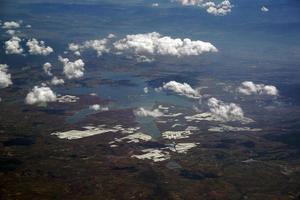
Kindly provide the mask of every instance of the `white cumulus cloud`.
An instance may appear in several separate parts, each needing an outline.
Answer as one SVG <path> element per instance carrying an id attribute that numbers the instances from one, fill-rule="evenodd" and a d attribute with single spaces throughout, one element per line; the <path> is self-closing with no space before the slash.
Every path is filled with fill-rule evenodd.
<path id="1" fill-rule="evenodd" d="M 176 0 L 179 2 L 183 5 L 188 6 L 198 6 L 198 7 L 206 9 L 206 11 L 210 14 L 218 16 L 222 16 L 226 15 L 230 13 L 233 6 L 229 0 L 224 0 L 220 2 L 213 1 L 209 0 Z"/>
<path id="2" fill-rule="evenodd" d="M 279 93 L 278 89 L 274 86 L 272 85 L 256 84 L 251 81 L 244 81 L 239 88 L 238 86 L 238 92 L 239 92 L 245 95 L 264 95 L 277 96 Z"/>
<path id="3" fill-rule="evenodd" d="M 171 81 L 167 83 L 164 83 L 162 87 L 158 88 L 158 90 L 167 90 L 172 91 L 180 95 L 185 96 L 189 98 L 193 98 L 197 99 L 201 98 L 201 96 L 199 90 L 195 89 L 192 88 L 189 84 L 185 83 L 180 83 L 175 81 Z"/>
<path id="4" fill-rule="evenodd" d="M 268 12 L 269 10 L 267 7 L 263 6 L 261 8 L 262 13 L 263 12 Z"/>
<path id="5" fill-rule="evenodd" d="M 145 94 L 148 94 L 149 90 L 148 87 L 144 87 L 143 90 Z"/>
<path id="6" fill-rule="evenodd" d="M 89 49 L 89 48 L 94 50 L 96 51 L 98 56 L 100 56 L 104 53 L 110 52 L 109 51 L 108 47 L 107 49 L 107 44 L 108 40 L 106 39 L 102 39 L 100 40 L 94 40 L 86 41 L 83 46 L 85 49 Z"/>
<path id="7" fill-rule="evenodd" d="M 99 111 L 101 107 L 100 106 L 99 104 L 95 104 L 88 107 L 92 110 Z"/>
<path id="8" fill-rule="evenodd" d="M 224 102 L 213 97 L 209 99 L 208 100 L 208 106 L 210 110 L 210 111 L 214 116 L 215 117 L 219 118 L 222 121 L 239 121 L 249 123 L 249 122 L 253 122 L 253 120 L 244 116 L 244 113 L 241 107 L 234 103 L 224 103 Z"/>
<path id="9" fill-rule="evenodd" d="M 200 5 L 202 3 L 203 3 L 204 0 L 177 0 L 183 5 L 189 6 L 193 6 Z"/>
<path id="10" fill-rule="evenodd" d="M 4 22 L 2 28 L 7 29 L 15 29 L 20 27 L 20 24 L 19 23 L 14 21 L 9 21 L 11 22 Z"/>
<path id="11" fill-rule="evenodd" d="M 29 49 L 29 53 L 32 55 L 42 55 L 46 56 L 53 52 L 53 49 L 49 46 L 45 46 L 45 42 L 43 41 L 39 41 L 34 38 L 29 40 L 28 40 L 26 44 L 27 45 Z"/>
<path id="12" fill-rule="evenodd" d="M 69 44 L 69 50 L 73 52 L 76 55 L 80 55 L 80 52 L 85 51 L 83 50 L 91 49 L 96 51 L 98 56 L 100 56 L 104 53 L 108 53 L 110 50 L 108 47 L 108 40 L 107 38 L 103 38 L 105 39 L 93 40 L 86 41 L 82 44 L 78 44 L 72 43 Z M 114 36 L 115 35 L 111 34 L 107 37 L 109 38 L 113 38 Z"/>
<path id="13" fill-rule="evenodd" d="M 54 85 L 60 85 L 64 84 L 64 80 L 56 77 L 55 75 L 51 80 L 51 84 Z"/>
<path id="14" fill-rule="evenodd" d="M 7 29 L 6 33 L 12 36 L 16 34 L 16 30 L 10 30 L 12 29 L 8 30 Z"/>
<path id="15" fill-rule="evenodd" d="M 63 63 L 63 72 L 66 76 L 68 79 L 79 78 L 83 76 L 84 74 L 84 68 L 85 64 L 82 59 L 79 59 L 73 62 L 70 62 L 68 58 L 62 58 L 60 55 L 59 57 L 59 61 Z"/>
<path id="16" fill-rule="evenodd" d="M 168 36 L 163 36 L 155 31 L 151 33 L 139 34 L 132 35 L 128 35 L 124 38 L 113 43 L 114 48 L 118 51 L 118 54 L 126 53 L 130 53 L 139 56 L 175 56 L 179 57 L 188 56 L 197 56 L 207 52 L 218 52 L 217 48 L 209 42 L 204 42 L 199 40 L 193 41 L 189 38 L 183 39 L 178 38 L 174 39 Z"/>
<path id="17" fill-rule="evenodd" d="M 44 72 L 49 76 L 52 76 L 53 75 L 51 71 L 52 65 L 51 63 L 47 62 L 45 63 L 44 63 L 43 68 Z"/>
<path id="18" fill-rule="evenodd" d="M 218 16 L 222 16 L 226 15 L 231 12 L 231 10 L 233 6 L 230 2 L 231 1 L 225 0 L 218 4 L 215 3 L 210 1 L 211 2 L 207 2 L 202 5 L 202 6 L 207 9 L 205 10 L 209 13 Z"/>
<path id="19" fill-rule="evenodd" d="M 98 104 L 94 104 L 94 105 L 89 106 L 89 109 L 96 111 L 107 111 L 110 109 L 107 107 L 103 107 Z"/>
<path id="20" fill-rule="evenodd" d="M 109 34 L 108 34 L 107 38 L 110 39 L 115 38 L 117 36 L 115 34 L 111 33 Z"/>
<path id="21" fill-rule="evenodd" d="M 34 86 L 34 87 L 27 95 L 25 100 L 26 104 L 32 105 L 34 104 L 38 104 L 50 102 L 53 102 L 57 100 L 57 98 L 55 94 L 51 89 L 51 88 L 43 86 L 42 87 Z"/>
<path id="22" fill-rule="evenodd" d="M 74 43 L 70 43 L 68 46 L 68 48 L 69 50 L 74 52 L 79 50 L 80 49 L 80 45 Z"/>
<path id="23" fill-rule="evenodd" d="M 21 40 L 19 37 L 13 36 L 11 39 L 5 42 L 5 50 L 6 54 L 21 54 L 23 51 L 23 49 L 20 44 Z"/>
<path id="24" fill-rule="evenodd" d="M 12 85 L 11 76 L 11 74 L 7 73 L 8 71 L 8 65 L 4 64 L 0 64 L 0 88 L 5 88 L 11 85 Z"/>

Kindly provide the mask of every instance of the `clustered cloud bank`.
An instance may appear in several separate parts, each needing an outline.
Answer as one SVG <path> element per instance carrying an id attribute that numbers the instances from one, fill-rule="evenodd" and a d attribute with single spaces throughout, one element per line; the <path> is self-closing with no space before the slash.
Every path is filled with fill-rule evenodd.
<path id="1" fill-rule="evenodd" d="M 121 53 L 132 53 L 137 55 L 146 56 L 155 56 L 164 55 L 181 57 L 184 56 L 196 56 L 208 52 L 218 52 L 217 48 L 210 43 L 197 40 L 193 41 L 187 38 L 182 40 L 178 38 L 174 39 L 168 36 L 163 36 L 156 32 L 152 32 L 152 33 L 128 35 L 124 38 L 118 41 L 114 42 L 114 48 Z"/>
<path id="2" fill-rule="evenodd" d="M 82 59 L 79 59 L 73 62 L 70 62 L 68 58 L 62 58 L 60 55 L 59 57 L 59 61 L 63 63 L 63 72 L 66 76 L 68 79 L 79 78 L 83 76 L 84 74 L 84 68 L 85 64 Z"/>
<path id="3" fill-rule="evenodd" d="M 72 43 L 69 44 L 69 50 L 75 53 L 75 55 L 79 55 L 78 56 L 82 53 L 79 53 L 87 49 L 92 49 L 96 51 L 98 56 L 100 56 L 104 53 L 108 53 L 110 50 L 107 46 L 108 42 L 108 38 L 103 38 L 105 39 L 96 40 L 92 40 L 86 41 L 82 44 L 78 44 Z M 111 37 L 110 35 L 109 37 Z"/>
<path id="4" fill-rule="evenodd" d="M 55 94 L 51 89 L 51 88 L 43 86 L 42 87 L 34 86 L 34 88 L 28 93 L 26 97 L 25 102 L 30 105 L 36 104 L 40 104 L 49 102 L 53 102 L 56 101 L 57 98 Z"/>
<path id="5" fill-rule="evenodd" d="M 156 32 L 149 33 L 128 35 L 121 39 L 116 41 L 112 41 L 110 40 L 116 36 L 111 34 L 107 37 L 103 39 L 97 40 L 91 40 L 83 42 L 82 44 L 70 43 L 68 49 L 74 53 L 75 55 L 80 56 L 82 51 L 89 49 L 95 50 L 100 57 L 104 53 L 108 53 L 110 52 L 117 55 L 123 54 L 132 56 L 136 58 L 138 62 L 152 62 L 155 56 L 174 56 L 178 57 L 191 56 L 196 56 L 200 55 L 204 53 L 213 52 L 218 52 L 217 48 L 209 42 L 204 42 L 199 40 L 193 41 L 188 38 L 182 39 L 178 38 L 174 39 L 168 36 L 163 36 Z"/>
<path id="6" fill-rule="evenodd" d="M 2 28 L 7 29 L 16 29 L 20 27 L 20 24 L 19 23 L 14 21 L 9 21 L 11 22 L 4 22 Z"/>
<path id="7" fill-rule="evenodd" d="M 207 12 L 213 15 L 219 16 L 223 16 L 228 14 L 230 13 L 233 6 L 229 0 L 225 0 L 219 3 L 215 3 L 214 1 L 204 0 L 176 0 L 179 2 L 183 5 L 188 6 L 197 6 L 206 9 Z"/>
<path id="8" fill-rule="evenodd" d="M 220 119 L 220 121 L 236 121 L 247 122 L 251 122 L 254 121 L 250 119 L 245 117 L 243 111 L 241 107 L 234 103 L 224 103 L 224 102 L 213 97 L 209 99 L 207 104 L 209 108 L 211 113 L 216 117 Z"/>
<path id="9" fill-rule="evenodd" d="M 243 94 L 246 95 L 264 95 L 277 96 L 279 93 L 276 87 L 271 85 L 257 84 L 256 84 L 251 81 L 244 81 L 239 88 L 238 86 L 238 92 Z"/>
<path id="10" fill-rule="evenodd" d="M 29 49 L 29 54 L 34 55 L 42 55 L 46 56 L 53 52 L 53 49 L 49 46 L 45 46 L 45 42 L 43 41 L 39 41 L 35 39 L 29 39 L 26 44 Z M 21 40 L 22 41 L 19 37 L 15 36 L 12 37 L 12 38 L 5 42 L 5 50 L 6 54 L 22 54 L 24 50 L 23 49 L 20 44 Z M 13 30 L 9 30 L 6 32 L 12 35 L 16 32 Z"/>
<path id="11" fill-rule="evenodd" d="M 53 52 L 53 49 L 49 46 L 46 47 L 44 41 L 39 41 L 33 38 L 34 39 L 28 40 L 29 41 L 25 44 L 27 45 L 29 49 L 29 53 L 32 55 L 42 55 L 46 56 Z"/>
<path id="12" fill-rule="evenodd" d="M 185 83 L 180 83 L 175 81 L 171 81 L 167 83 L 162 84 L 164 85 L 156 90 L 159 90 L 157 91 L 164 90 L 171 91 L 176 93 L 182 96 L 185 96 L 189 98 L 193 98 L 197 99 L 201 98 L 201 96 L 199 90 L 193 89 L 189 84 Z"/>
<path id="13" fill-rule="evenodd" d="M 8 71 L 8 65 L 4 64 L 0 64 L 0 88 L 5 88 L 11 85 L 12 85 L 11 76 L 11 74 L 7 73 Z"/>
<path id="14" fill-rule="evenodd" d="M 207 12 L 214 15 L 218 16 L 222 16 L 226 15 L 231 12 L 231 10 L 233 6 L 230 2 L 231 1 L 226 0 L 222 2 L 218 4 L 217 4 L 213 2 L 208 2 L 202 5 L 204 7 L 205 7 Z"/>
<path id="15" fill-rule="evenodd" d="M 5 47 L 6 51 L 5 49 L 6 54 L 21 54 L 23 53 L 23 49 L 20 45 L 21 39 L 19 37 L 13 36 L 11 39 L 5 42 Z"/>

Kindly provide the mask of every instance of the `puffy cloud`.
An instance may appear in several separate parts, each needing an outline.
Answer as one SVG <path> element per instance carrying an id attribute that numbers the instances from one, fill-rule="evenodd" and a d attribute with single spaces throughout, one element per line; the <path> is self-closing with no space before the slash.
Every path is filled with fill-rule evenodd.
<path id="1" fill-rule="evenodd" d="M 149 90 L 148 87 L 144 87 L 143 90 L 145 94 L 148 94 Z"/>
<path id="2" fill-rule="evenodd" d="M 6 33 L 10 35 L 15 35 L 16 31 L 14 30 L 7 30 Z"/>
<path id="3" fill-rule="evenodd" d="M 71 43 L 69 45 L 69 50 L 75 52 L 73 51 L 78 51 L 80 47 L 80 45 L 79 44 Z"/>
<path id="4" fill-rule="evenodd" d="M 82 56 L 81 55 L 80 51 L 76 51 L 75 50 L 74 55 L 78 56 Z"/>
<path id="5" fill-rule="evenodd" d="M 37 40 L 33 38 L 34 39 L 28 40 L 29 41 L 25 44 L 27 45 L 29 49 L 29 53 L 32 55 L 44 55 L 44 56 L 48 55 L 53 52 L 53 49 L 49 46 L 46 47 L 44 41 L 37 41 Z"/>
<path id="6" fill-rule="evenodd" d="M 5 44 L 6 54 L 21 54 L 23 51 L 22 47 L 20 45 L 21 39 L 19 37 L 13 36 L 10 40 L 6 41 Z"/>
<path id="7" fill-rule="evenodd" d="M 155 118 L 160 117 L 164 115 L 165 114 L 160 111 L 158 110 L 160 109 L 148 110 L 142 107 L 137 109 L 134 112 L 136 116 L 143 117 L 153 117 Z"/>
<path id="8" fill-rule="evenodd" d="M 263 6 L 261 8 L 262 13 L 263 12 L 268 12 L 269 10 L 267 7 Z"/>
<path id="9" fill-rule="evenodd" d="M 47 62 L 43 65 L 43 69 L 44 71 L 48 76 L 52 76 L 53 75 L 51 71 L 52 66 L 51 63 Z"/>
<path id="10" fill-rule="evenodd" d="M 193 41 L 187 38 L 182 40 L 178 38 L 174 39 L 168 36 L 163 36 L 156 32 L 132 35 L 128 35 L 124 38 L 113 43 L 114 48 L 118 51 L 119 54 L 126 53 L 133 53 L 134 55 L 141 56 L 174 56 L 180 57 L 185 56 L 197 56 L 204 53 L 209 52 L 218 52 L 217 48 L 210 43 L 197 40 Z"/>
<path id="11" fill-rule="evenodd" d="M 201 96 L 199 91 L 192 88 L 189 84 L 185 83 L 181 83 L 174 81 L 170 81 L 170 82 L 163 84 L 163 86 L 157 89 L 160 90 L 167 90 L 172 91 L 180 95 L 185 96 L 191 98 L 193 98 L 197 99 L 201 98 Z"/>
<path id="12" fill-rule="evenodd" d="M 110 40 L 116 36 L 110 33 L 106 38 L 98 40 L 92 40 L 86 41 L 80 44 L 72 43 L 68 44 L 68 49 L 74 53 L 74 54 L 79 56 L 84 50 L 91 49 L 96 51 L 98 56 L 100 56 L 104 53 L 112 52 L 116 55 L 125 54 L 136 57 L 138 62 L 151 62 L 154 60 L 153 56 L 175 56 L 179 57 L 188 56 L 197 56 L 209 52 L 218 52 L 217 48 L 208 42 L 204 42 L 199 40 L 193 41 L 188 38 L 182 39 L 178 38 L 174 39 L 168 36 L 163 36 L 156 32 L 142 34 L 128 35 L 126 37 L 114 42 Z"/>
<path id="13" fill-rule="evenodd" d="M 205 7 L 207 12 L 214 15 L 218 16 L 222 16 L 226 15 L 231 12 L 231 10 L 233 6 L 230 2 L 229 0 L 226 0 L 222 2 L 218 4 L 217 4 L 213 2 L 207 2 L 202 5 L 204 7 Z"/>
<path id="14" fill-rule="evenodd" d="M 160 5 L 158 3 L 154 3 L 153 2 L 152 7 L 158 7 Z"/>
<path id="15" fill-rule="evenodd" d="M 98 56 L 100 56 L 104 53 L 105 53 L 109 52 L 109 48 L 107 47 L 108 39 L 106 38 L 98 40 L 92 40 L 86 41 L 82 44 L 78 44 L 72 43 L 69 44 L 69 50 L 73 52 L 77 55 L 80 55 L 80 52 L 85 50 L 88 49 L 92 49 L 96 51 Z M 115 35 L 111 34 L 107 37 L 109 38 L 113 38 L 114 36 Z"/>
<path id="16" fill-rule="evenodd" d="M 256 84 L 251 81 L 244 81 L 239 88 L 238 86 L 238 92 L 239 92 L 245 95 L 264 95 L 277 96 L 279 93 L 276 87 L 271 85 L 257 84 Z"/>
<path id="17" fill-rule="evenodd" d="M 104 39 L 100 40 L 94 40 L 86 41 L 84 44 L 84 48 L 86 49 L 90 48 L 96 51 L 98 56 L 100 56 L 104 53 L 110 52 L 109 51 L 108 47 L 107 49 L 107 44 L 108 40 L 107 39 Z"/>
<path id="18" fill-rule="evenodd" d="M 201 5 L 201 2 L 202 4 L 204 0 L 178 0 L 182 5 L 191 6 Z"/>
<path id="19" fill-rule="evenodd" d="M 218 16 L 222 16 L 226 15 L 232 11 L 230 10 L 234 7 L 233 6 L 229 0 L 225 0 L 219 3 L 216 3 L 212 1 L 206 0 L 176 0 L 179 1 L 182 5 L 189 6 L 197 6 L 203 8 L 205 8 L 208 13 L 211 14 Z"/>
<path id="20" fill-rule="evenodd" d="M 74 43 L 70 43 L 68 46 L 68 48 L 69 50 L 74 52 L 79 50 L 80 49 L 80 45 Z"/>
<path id="21" fill-rule="evenodd" d="M 8 71 L 8 65 L 4 64 L 0 64 L 0 88 L 5 88 L 11 85 L 12 85 L 11 76 L 11 74 L 7 73 Z"/>
<path id="22" fill-rule="evenodd" d="M 79 59 L 73 62 L 70 62 L 68 58 L 62 58 L 60 55 L 59 57 L 59 61 L 63 63 L 63 72 L 66 76 L 68 79 L 79 78 L 83 76 L 84 74 L 84 68 L 85 64 L 82 59 Z"/>
<path id="23" fill-rule="evenodd" d="M 54 85 L 60 85 L 64 84 L 64 80 L 62 79 L 60 79 L 55 76 L 51 79 L 51 84 Z"/>
<path id="24" fill-rule="evenodd" d="M 100 105 L 99 104 L 95 104 L 90 106 L 89 107 L 89 108 L 96 111 L 100 110 Z"/>
<path id="25" fill-rule="evenodd" d="M 34 86 L 34 87 L 27 95 L 25 100 L 26 104 L 32 105 L 34 104 L 38 104 L 50 102 L 53 102 L 57 100 L 57 98 L 54 92 L 48 87 L 42 86 L 43 87 Z"/>
<path id="26" fill-rule="evenodd" d="M 239 121 L 247 123 L 252 122 L 254 121 L 250 119 L 245 117 L 242 109 L 241 108 L 241 107 L 234 103 L 225 103 L 222 101 L 212 97 L 213 98 L 208 99 L 208 106 L 210 110 L 211 113 L 216 117 L 220 119 L 220 121 Z"/>
<path id="27" fill-rule="evenodd" d="M 19 23 L 14 21 L 9 21 L 11 22 L 4 22 L 2 28 L 7 29 L 15 29 L 20 27 L 20 24 Z"/>
<path id="28" fill-rule="evenodd" d="M 110 33 L 107 37 L 107 38 L 111 39 L 116 37 L 115 34 Z"/>
<path id="29" fill-rule="evenodd" d="M 107 111 L 110 109 L 107 107 L 102 107 L 98 104 L 94 104 L 94 105 L 89 106 L 89 109 L 96 111 Z"/>

